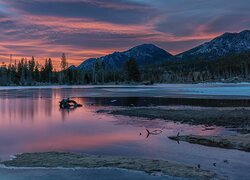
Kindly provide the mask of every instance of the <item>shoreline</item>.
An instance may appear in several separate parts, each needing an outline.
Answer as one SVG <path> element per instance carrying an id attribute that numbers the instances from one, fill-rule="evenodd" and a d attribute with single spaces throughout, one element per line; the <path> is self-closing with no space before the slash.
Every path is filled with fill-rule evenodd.
<path id="1" fill-rule="evenodd" d="M 136 158 L 125 157 L 113 156 L 100 156 L 81 154 L 70 153 L 58 152 L 45 152 L 43 153 L 25 153 L 17 155 L 16 154 L 16 158 L 8 161 L 0 162 L 7 167 L 16 167 L 35 168 L 33 167 L 42 168 L 98 168 L 115 168 L 131 170 L 144 172 L 148 174 L 159 174 L 168 176 L 177 177 L 197 179 L 203 179 L 205 180 L 215 178 L 216 174 L 206 170 L 203 170 L 197 167 L 189 166 L 170 162 L 161 160 L 142 159 Z"/>
<path id="2" fill-rule="evenodd" d="M 110 110 L 105 112 L 112 115 L 118 115 L 134 117 L 140 117 L 145 118 L 149 120 L 157 119 L 161 119 L 166 121 L 170 121 L 183 123 L 193 125 L 219 126 L 222 126 L 228 128 L 239 128 L 244 129 L 250 127 L 250 110 L 242 108 L 242 109 L 235 108 L 222 110 L 213 108 L 213 109 L 206 108 L 202 109 L 165 109 L 161 107 L 129 107 L 127 108 Z"/>
<path id="3" fill-rule="evenodd" d="M 197 99 L 202 99 L 227 100 L 250 100 L 250 84 L 208 84 L 202 83 L 204 84 L 165 84 L 143 85 L 124 84 L 122 85 L 109 85 L 111 84 L 103 85 L 62 85 L 40 86 L 0 86 L 0 92 L 10 91 L 14 93 L 21 90 L 26 91 L 31 90 L 35 90 L 37 91 L 45 89 L 51 90 L 62 89 L 78 89 L 78 94 L 70 96 L 72 97 L 143 97 L 174 98 Z M 90 93 L 95 89 L 97 89 L 96 93 Z M 80 94 L 81 91 L 88 91 Z"/>
<path id="4" fill-rule="evenodd" d="M 250 134 L 246 134 L 246 135 L 224 136 L 201 136 L 195 135 L 175 136 L 171 136 L 168 138 L 176 141 L 178 141 L 176 142 L 183 141 L 188 142 L 192 144 L 196 144 L 203 145 L 211 147 L 217 147 L 227 149 L 234 149 L 243 151 L 250 152 Z"/>
<path id="5" fill-rule="evenodd" d="M 178 109 L 180 110 L 172 109 L 165 109 L 161 107 L 155 108 L 150 107 L 150 108 L 143 107 L 141 108 L 133 108 L 132 107 L 128 108 L 118 109 L 106 111 L 98 111 L 101 113 L 107 113 L 113 115 L 118 115 L 136 117 L 146 118 L 150 121 L 155 119 L 159 119 L 167 121 L 179 122 L 181 123 L 193 125 L 204 125 L 209 127 L 216 126 L 221 126 L 227 128 L 235 128 L 234 130 L 239 133 L 236 135 L 229 135 L 225 136 L 221 135 L 219 136 L 212 136 L 188 135 L 183 136 L 179 135 L 170 137 L 168 138 L 178 142 L 181 141 L 185 141 L 193 144 L 197 144 L 202 145 L 227 149 L 235 149 L 243 151 L 250 152 L 250 109 L 236 109 L 238 108 L 224 110 L 212 109 L 200 108 L 202 109 Z"/>
<path id="6" fill-rule="evenodd" d="M 230 82 L 216 81 L 212 81 L 194 82 L 168 82 L 149 84 L 147 84 L 145 83 L 149 81 L 144 81 L 140 82 L 132 82 L 128 83 L 118 82 L 119 83 L 113 82 L 108 83 L 86 84 L 70 84 L 46 83 L 40 83 L 29 85 L 13 85 L 15 84 L 7 85 L 0 85 L 0 87 L 26 87 L 35 86 L 33 87 L 42 86 L 88 86 L 86 85 L 92 86 L 96 85 L 97 86 L 101 86 L 110 85 L 114 86 L 125 85 L 135 85 L 135 86 L 139 85 L 152 86 L 156 85 L 160 85 L 171 84 L 169 85 L 178 84 L 184 85 L 187 84 L 196 84 L 200 85 L 205 84 L 207 85 L 212 84 L 216 84 L 220 85 L 227 84 L 235 84 L 250 85 L 250 81 L 244 81 Z"/>

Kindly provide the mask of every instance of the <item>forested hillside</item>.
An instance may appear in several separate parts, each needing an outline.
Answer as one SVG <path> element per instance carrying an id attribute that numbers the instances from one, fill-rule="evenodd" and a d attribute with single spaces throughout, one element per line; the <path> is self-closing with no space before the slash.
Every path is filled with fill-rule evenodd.
<path id="1" fill-rule="evenodd" d="M 137 46 L 123 52 L 115 52 L 111 54 L 97 58 L 88 59 L 80 64 L 78 67 L 74 66 L 68 67 L 66 55 L 62 53 L 60 70 L 56 71 L 53 64 L 53 60 L 48 57 L 43 64 L 39 64 L 33 56 L 29 59 L 24 58 L 14 63 L 8 64 L 2 63 L 0 66 L 0 85 L 35 85 L 58 84 L 102 84 L 109 83 L 116 84 L 121 83 L 125 84 L 132 83 L 141 83 L 145 84 L 160 83 L 186 83 L 209 82 L 237 82 L 250 81 L 250 31 L 246 30 L 239 33 L 226 33 L 208 42 L 175 56 L 160 48 L 152 44 L 145 44 Z"/>
<path id="2" fill-rule="evenodd" d="M 124 64 L 124 68 L 117 70 L 106 70 L 103 64 L 96 61 L 96 66 L 90 71 L 86 71 L 75 68 L 67 68 L 67 61 L 65 55 L 62 56 L 61 66 L 62 70 L 58 72 L 54 71 L 53 65 L 51 59 L 46 60 L 44 65 L 39 64 L 33 57 L 29 60 L 25 59 L 20 60 L 20 61 L 10 65 L 3 65 L 0 69 L 0 85 L 32 85 L 55 84 L 89 84 L 120 83 L 157 83 L 186 83 L 209 82 L 233 82 L 250 81 L 250 52 L 246 52 L 239 54 L 234 54 L 216 59 L 210 60 L 201 59 L 197 60 L 181 60 L 177 61 L 169 60 L 160 65 L 148 66 L 141 68 L 137 65 L 136 60 L 132 58 Z"/>
<path id="3" fill-rule="evenodd" d="M 210 82 L 212 81 L 231 82 L 250 81 L 250 76 L 249 72 L 250 68 L 250 52 L 246 52 L 238 54 L 233 54 L 215 59 L 211 60 L 203 59 L 184 60 L 174 61 L 169 61 L 165 63 L 160 67 L 149 67 L 143 71 L 144 80 L 152 79 L 157 82 L 171 82 L 169 83 L 176 82 L 184 83 L 197 82 Z"/>

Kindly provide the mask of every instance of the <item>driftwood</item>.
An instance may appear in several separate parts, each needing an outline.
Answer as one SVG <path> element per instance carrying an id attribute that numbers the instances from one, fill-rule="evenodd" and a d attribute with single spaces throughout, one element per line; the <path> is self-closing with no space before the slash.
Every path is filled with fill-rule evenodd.
<path id="1" fill-rule="evenodd" d="M 160 130 L 156 130 L 150 131 L 147 129 L 146 128 L 147 134 L 146 138 L 147 138 L 151 135 L 158 135 L 162 133 L 164 131 Z"/>
<path id="2" fill-rule="evenodd" d="M 74 108 L 72 109 L 79 107 L 83 106 L 82 105 L 77 103 L 76 101 L 72 100 L 71 100 L 68 98 L 64 99 L 58 103 L 60 103 L 60 105 L 59 105 L 61 109 L 71 109 Z"/>

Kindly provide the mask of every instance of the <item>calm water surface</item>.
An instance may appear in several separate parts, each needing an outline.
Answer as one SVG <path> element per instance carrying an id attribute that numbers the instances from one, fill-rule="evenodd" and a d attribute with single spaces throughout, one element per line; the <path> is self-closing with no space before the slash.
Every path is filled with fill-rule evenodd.
<path id="1" fill-rule="evenodd" d="M 27 152 L 56 151 L 67 151 L 103 155 L 116 155 L 160 159 L 191 165 L 196 165 L 200 164 L 202 168 L 214 171 L 221 176 L 233 179 L 247 179 L 250 175 L 250 154 L 241 151 L 207 147 L 183 142 L 179 144 L 166 138 L 171 135 L 175 135 L 179 132 L 183 134 L 215 135 L 235 133 L 218 126 L 214 130 L 208 131 L 204 131 L 204 127 L 178 124 L 157 120 L 151 121 L 140 118 L 133 118 L 96 113 L 96 110 L 108 107 L 113 109 L 113 106 L 126 106 L 132 104 L 138 106 L 171 105 L 180 106 L 184 105 L 205 106 L 218 106 L 218 102 L 206 100 L 205 102 L 201 100 L 173 99 L 152 98 L 154 91 L 145 90 L 145 96 L 131 97 L 138 93 L 138 88 L 121 88 L 112 90 L 109 88 L 94 88 L 88 87 L 87 89 L 83 88 L 67 88 L 63 89 L 59 88 L 41 89 L 9 89 L 0 91 L 0 159 L 9 159 L 10 155 L 18 153 Z M 74 110 L 61 110 L 57 104 L 63 97 L 72 97 L 84 106 Z M 147 138 L 146 128 L 151 130 L 162 129 L 162 133 L 156 136 L 150 136 Z M 232 106 L 234 101 L 221 101 L 221 106 Z M 249 101 L 241 100 L 236 100 L 239 105 L 247 106 Z M 109 98 L 101 98 L 101 96 L 106 96 L 113 93 L 117 97 Z M 230 163 L 223 163 L 227 159 Z M 217 163 L 216 168 L 212 164 Z M 93 98 L 94 95 L 100 98 Z M 111 100 L 116 100 L 113 104 Z"/>

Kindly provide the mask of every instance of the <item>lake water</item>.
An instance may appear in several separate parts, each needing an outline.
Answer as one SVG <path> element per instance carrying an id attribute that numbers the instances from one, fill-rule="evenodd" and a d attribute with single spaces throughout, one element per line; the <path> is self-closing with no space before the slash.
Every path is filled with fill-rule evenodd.
<path id="1" fill-rule="evenodd" d="M 0 157 L 2 160 L 9 159 L 10 155 L 25 152 L 64 151 L 76 152 L 100 155 L 112 155 L 161 159 L 196 166 L 200 164 L 203 169 L 211 170 L 217 173 L 222 177 L 226 177 L 232 179 L 247 179 L 250 175 L 250 153 L 236 150 L 231 150 L 201 146 L 182 142 L 178 143 L 168 139 L 168 136 L 175 135 L 179 132 L 183 134 L 213 135 L 228 134 L 236 133 L 221 127 L 215 127 L 215 129 L 208 131 L 204 131 L 204 126 L 193 126 L 158 120 L 153 121 L 141 118 L 134 118 L 119 116 L 115 116 L 102 113 L 95 113 L 99 109 L 133 105 L 136 106 L 159 106 L 184 107 L 182 106 L 197 107 L 201 106 L 210 107 L 222 107 L 241 106 L 248 107 L 250 96 L 250 85 L 245 84 L 237 85 L 234 84 L 230 85 L 206 84 L 208 85 L 173 85 L 143 86 L 107 86 L 103 87 L 97 86 L 54 87 L 38 88 L 18 88 L 6 87 L 1 89 L 0 94 Z M 59 108 L 59 101 L 66 97 L 71 97 L 83 105 L 83 107 L 72 110 L 63 110 Z M 154 130 L 159 129 L 164 131 L 161 134 L 147 137 L 146 129 Z M 6 170 L 0 170 L 0 177 L 5 173 L 6 176 Z M 230 163 L 223 163 L 226 159 Z M 216 167 L 212 165 L 216 162 Z"/>

